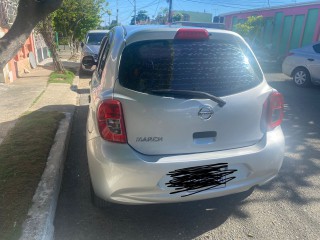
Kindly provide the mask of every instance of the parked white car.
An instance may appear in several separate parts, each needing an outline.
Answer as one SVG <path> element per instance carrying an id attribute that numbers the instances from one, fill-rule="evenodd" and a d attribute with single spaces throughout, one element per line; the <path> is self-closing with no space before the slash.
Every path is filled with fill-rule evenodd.
<path id="1" fill-rule="evenodd" d="M 92 200 L 97 205 L 103 205 L 104 200 L 127 204 L 142 204 L 190 201 L 217 197 L 242 192 L 273 179 L 277 174 L 282 164 L 284 153 L 284 137 L 280 125 L 283 118 L 283 98 L 281 94 L 269 86 L 253 53 L 244 40 L 236 33 L 224 30 L 171 26 L 150 26 L 140 26 L 116 27 L 110 31 L 107 41 L 101 47 L 98 63 L 91 82 L 91 101 L 89 107 L 86 136 L 88 161 L 92 185 Z M 94 64 L 93 56 L 90 64 Z"/>
<path id="2" fill-rule="evenodd" d="M 311 45 L 302 48 L 291 50 L 288 55 L 285 59 L 282 65 L 282 72 L 287 75 L 293 78 L 295 84 L 300 87 L 306 87 L 312 84 L 320 85 L 320 41 Z"/>

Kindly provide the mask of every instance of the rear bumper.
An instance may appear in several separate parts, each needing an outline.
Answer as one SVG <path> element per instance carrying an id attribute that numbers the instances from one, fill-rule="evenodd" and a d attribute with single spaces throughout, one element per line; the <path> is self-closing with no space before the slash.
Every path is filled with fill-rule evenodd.
<path id="1" fill-rule="evenodd" d="M 87 148 L 89 168 L 93 187 L 97 196 L 108 201 L 126 204 L 138 204 L 178 202 L 191 201 L 212 198 L 236 193 L 248 190 L 254 186 L 263 184 L 276 176 L 282 164 L 284 153 L 284 138 L 280 126 L 271 132 L 268 132 L 260 142 L 253 146 L 223 151 L 182 155 L 148 156 L 139 153 L 134 150 L 127 144 L 118 144 L 107 142 L 98 137 L 87 141 Z M 184 196 L 191 192 L 184 192 L 171 194 L 175 189 L 166 185 L 171 178 L 167 173 L 179 169 L 214 164 L 220 163 L 228 163 L 228 168 L 238 170 L 229 176 L 236 177 L 223 187 L 203 191 L 193 195 Z"/>

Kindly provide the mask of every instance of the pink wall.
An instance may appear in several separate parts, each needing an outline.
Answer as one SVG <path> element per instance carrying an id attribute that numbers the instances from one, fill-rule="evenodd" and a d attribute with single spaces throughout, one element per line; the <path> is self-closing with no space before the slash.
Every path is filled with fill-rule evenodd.
<path id="1" fill-rule="evenodd" d="M 247 11 L 242 13 L 240 12 L 233 14 L 232 13 L 229 15 L 225 15 L 225 19 L 226 29 L 231 29 L 232 23 L 232 19 L 235 15 L 238 19 L 245 19 L 250 16 L 255 15 L 261 15 L 264 17 L 273 17 L 278 12 L 283 12 L 284 16 L 293 15 L 307 14 L 309 9 L 318 8 L 320 9 L 320 4 L 311 4 L 309 5 L 295 6 L 283 8 L 271 9 L 266 9 L 255 11 Z M 319 17 L 316 29 L 317 29 L 317 31 L 315 35 L 313 40 L 319 40 L 315 38 L 318 38 L 320 31 L 320 15 L 319 13 Z"/>
<path id="2" fill-rule="evenodd" d="M 318 19 L 316 27 L 315 34 L 313 38 L 313 41 L 317 41 L 320 40 L 319 37 L 320 39 L 320 11 L 319 9 Z"/>

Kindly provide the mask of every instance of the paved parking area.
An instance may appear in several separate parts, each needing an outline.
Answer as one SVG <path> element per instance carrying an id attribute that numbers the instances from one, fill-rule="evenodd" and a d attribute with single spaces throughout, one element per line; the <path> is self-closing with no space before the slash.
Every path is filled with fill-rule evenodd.
<path id="1" fill-rule="evenodd" d="M 203 201 L 178 204 L 135 206 L 112 205 L 105 209 L 97 209 L 90 203 L 89 180 L 85 142 L 85 130 L 87 107 L 85 99 L 76 110 L 69 151 L 55 221 L 55 239 L 59 240 L 68 239 L 190 239 L 319 239 L 320 233 L 320 142 L 320 87 L 315 87 L 306 89 L 296 88 L 290 79 L 282 74 L 273 73 L 265 75 L 270 84 L 284 94 L 285 102 L 285 119 L 282 126 L 286 139 L 286 150 L 284 162 L 278 177 L 266 185 L 258 188 L 250 195 L 242 194 Z M 88 89 L 83 86 L 82 92 L 88 95 Z"/>

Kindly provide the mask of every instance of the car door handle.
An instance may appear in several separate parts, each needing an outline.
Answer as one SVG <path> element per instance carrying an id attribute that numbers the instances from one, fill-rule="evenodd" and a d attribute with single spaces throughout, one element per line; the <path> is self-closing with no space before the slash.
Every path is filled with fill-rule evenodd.
<path id="1" fill-rule="evenodd" d="M 314 59 L 310 58 L 306 59 L 309 61 L 314 61 Z"/>

